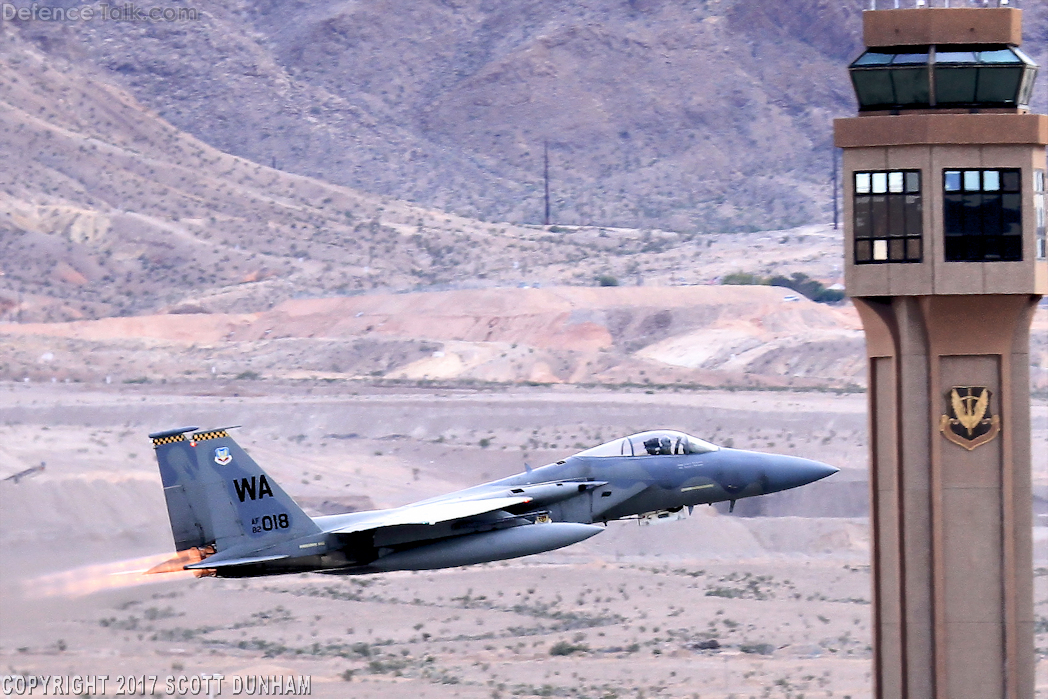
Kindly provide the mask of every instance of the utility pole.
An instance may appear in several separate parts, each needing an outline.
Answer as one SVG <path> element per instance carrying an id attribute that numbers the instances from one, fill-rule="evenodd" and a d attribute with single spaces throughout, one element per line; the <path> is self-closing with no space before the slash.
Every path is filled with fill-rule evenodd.
<path id="1" fill-rule="evenodd" d="M 548 141 L 544 141 L 544 201 L 545 205 L 544 210 L 544 225 L 549 226 L 551 222 L 550 189 L 549 188 L 549 169 L 548 146 Z"/>
<path id="2" fill-rule="evenodd" d="M 837 148 L 834 144 L 831 148 L 832 172 L 832 190 L 833 212 L 833 226 L 834 230 L 838 230 L 839 225 L 838 208 L 838 183 L 837 154 Z"/>

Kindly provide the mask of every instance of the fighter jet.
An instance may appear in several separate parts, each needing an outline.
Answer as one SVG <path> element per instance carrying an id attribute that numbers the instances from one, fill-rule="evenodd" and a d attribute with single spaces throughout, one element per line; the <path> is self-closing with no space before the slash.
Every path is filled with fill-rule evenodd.
<path id="1" fill-rule="evenodd" d="M 163 484 L 177 555 L 149 572 L 194 571 L 200 576 L 247 577 L 311 571 L 347 575 L 454 567 L 515 558 L 562 548 L 599 534 L 608 522 L 629 518 L 654 520 L 678 517 L 695 506 L 762 495 L 805 485 L 837 472 L 835 467 L 807 459 L 720 447 L 676 430 L 652 430 L 617 439 L 523 473 L 397 508 L 310 517 L 283 490 L 222 428 L 203 431 L 188 427 L 151 434 Z"/>

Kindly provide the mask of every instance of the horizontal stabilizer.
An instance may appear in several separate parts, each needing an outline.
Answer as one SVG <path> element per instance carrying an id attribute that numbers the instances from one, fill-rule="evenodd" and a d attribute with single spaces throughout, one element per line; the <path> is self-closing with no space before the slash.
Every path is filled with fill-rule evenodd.
<path id="1" fill-rule="evenodd" d="M 375 511 L 373 517 L 366 517 L 367 513 L 360 513 L 360 519 L 330 531 L 337 534 L 346 534 L 393 526 L 408 525 L 432 525 L 453 520 L 461 519 L 499 510 L 516 505 L 529 503 L 533 498 L 526 496 L 517 496 L 453 502 L 438 502 L 414 506 L 408 506 L 387 511 Z"/>
<path id="2" fill-rule="evenodd" d="M 232 559 L 215 561 L 211 558 L 205 559 L 197 563 L 186 565 L 185 569 L 189 570 L 206 569 L 211 569 L 252 564 L 289 558 L 288 554 L 277 555 L 261 556 L 237 558 Z"/>
<path id="3" fill-rule="evenodd" d="M 179 436 L 187 432 L 191 432 L 200 428 L 193 426 L 189 426 L 150 433 L 148 436 L 151 440 L 159 440 L 171 437 Z"/>

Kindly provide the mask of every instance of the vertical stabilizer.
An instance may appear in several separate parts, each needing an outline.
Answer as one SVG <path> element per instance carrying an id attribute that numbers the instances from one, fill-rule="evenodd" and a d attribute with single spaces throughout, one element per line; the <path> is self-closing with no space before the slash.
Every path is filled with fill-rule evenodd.
<path id="1" fill-rule="evenodd" d="M 214 544 L 219 551 L 235 545 L 253 545 L 257 548 L 318 532 L 319 528 L 313 522 L 268 474 L 263 471 L 229 435 L 225 429 L 195 432 L 196 428 L 182 428 L 151 434 L 162 479 L 176 551 Z"/>

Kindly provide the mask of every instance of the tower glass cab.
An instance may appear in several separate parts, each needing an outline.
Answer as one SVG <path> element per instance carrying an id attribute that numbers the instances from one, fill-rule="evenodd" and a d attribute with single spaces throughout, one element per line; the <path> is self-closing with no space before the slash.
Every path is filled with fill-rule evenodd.
<path id="1" fill-rule="evenodd" d="M 860 111 L 942 108 L 1028 108 L 1037 72 L 1037 64 L 1017 47 L 1005 45 L 944 45 L 880 47 L 868 49 L 848 67 Z"/>

